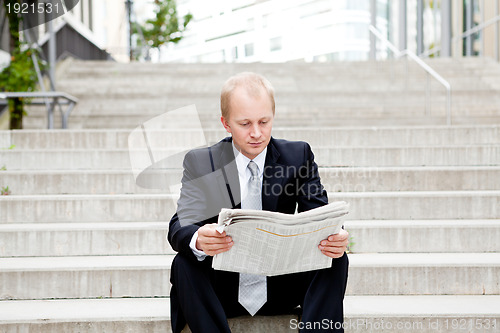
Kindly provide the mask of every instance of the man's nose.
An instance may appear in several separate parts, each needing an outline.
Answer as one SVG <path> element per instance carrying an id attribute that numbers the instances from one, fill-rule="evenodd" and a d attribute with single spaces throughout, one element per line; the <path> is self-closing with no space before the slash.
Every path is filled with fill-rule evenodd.
<path id="1" fill-rule="evenodd" d="M 251 137 L 257 138 L 261 136 L 261 131 L 259 127 L 259 124 L 255 124 L 251 127 L 251 131 L 250 133 Z"/>

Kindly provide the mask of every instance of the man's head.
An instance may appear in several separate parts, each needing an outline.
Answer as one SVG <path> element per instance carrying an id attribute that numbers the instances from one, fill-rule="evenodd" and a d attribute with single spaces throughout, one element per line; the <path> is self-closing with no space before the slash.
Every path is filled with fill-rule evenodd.
<path id="1" fill-rule="evenodd" d="M 235 147 L 248 158 L 252 159 L 262 152 L 269 142 L 271 137 L 271 133 L 275 110 L 274 93 L 274 89 L 268 80 L 257 74 L 249 72 L 245 72 L 236 75 L 228 79 L 223 86 L 221 94 L 221 121 L 228 133 L 231 133 Z"/>

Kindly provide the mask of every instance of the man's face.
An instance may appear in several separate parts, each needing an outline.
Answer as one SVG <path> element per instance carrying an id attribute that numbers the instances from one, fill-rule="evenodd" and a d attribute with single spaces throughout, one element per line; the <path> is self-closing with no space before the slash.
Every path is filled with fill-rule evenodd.
<path id="1" fill-rule="evenodd" d="M 247 157 L 253 159 L 264 150 L 270 141 L 273 119 L 274 118 L 271 101 L 264 88 L 258 97 L 249 95 L 244 88 L 238 87 L 232 93 L 230 104 L 230 112 L 229 119 L 221 118 L 222 123 L 228 132 L 232 134 L 233 141 L 237 149 Z"/>

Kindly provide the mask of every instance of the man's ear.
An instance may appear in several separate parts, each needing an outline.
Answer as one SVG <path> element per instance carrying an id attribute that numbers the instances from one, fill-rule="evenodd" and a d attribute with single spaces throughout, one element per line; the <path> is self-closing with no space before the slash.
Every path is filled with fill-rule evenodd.
<path id="1" fill-rule="evenodd" d="M 231 128 L 227 120 L 222 116 L 221 117 L 221 122 L 224 127 L 228 133 L 231 133 Z"/>

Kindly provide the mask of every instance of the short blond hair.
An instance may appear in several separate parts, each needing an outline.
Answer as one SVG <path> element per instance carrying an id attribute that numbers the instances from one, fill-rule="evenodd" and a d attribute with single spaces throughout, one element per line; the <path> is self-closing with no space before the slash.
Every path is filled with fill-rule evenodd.
<path id="1" fill-rule="evenodd" d="M 220 99 L 221 107 L 221 114 L 225 119 L 229 119 L 231 98 L 232 94 L 237 87 L 244 87 L 249 95 L 258 98 L 263 90 L 267 93 L 270 99 L 272 106 L 273 115 L 275 114 L 275 110 L 274 89 L 270 82 L 264 76 L 251 72 L 242 72 L 231 77 L 225 82 L 221 90 L 221 95 Z"/>

